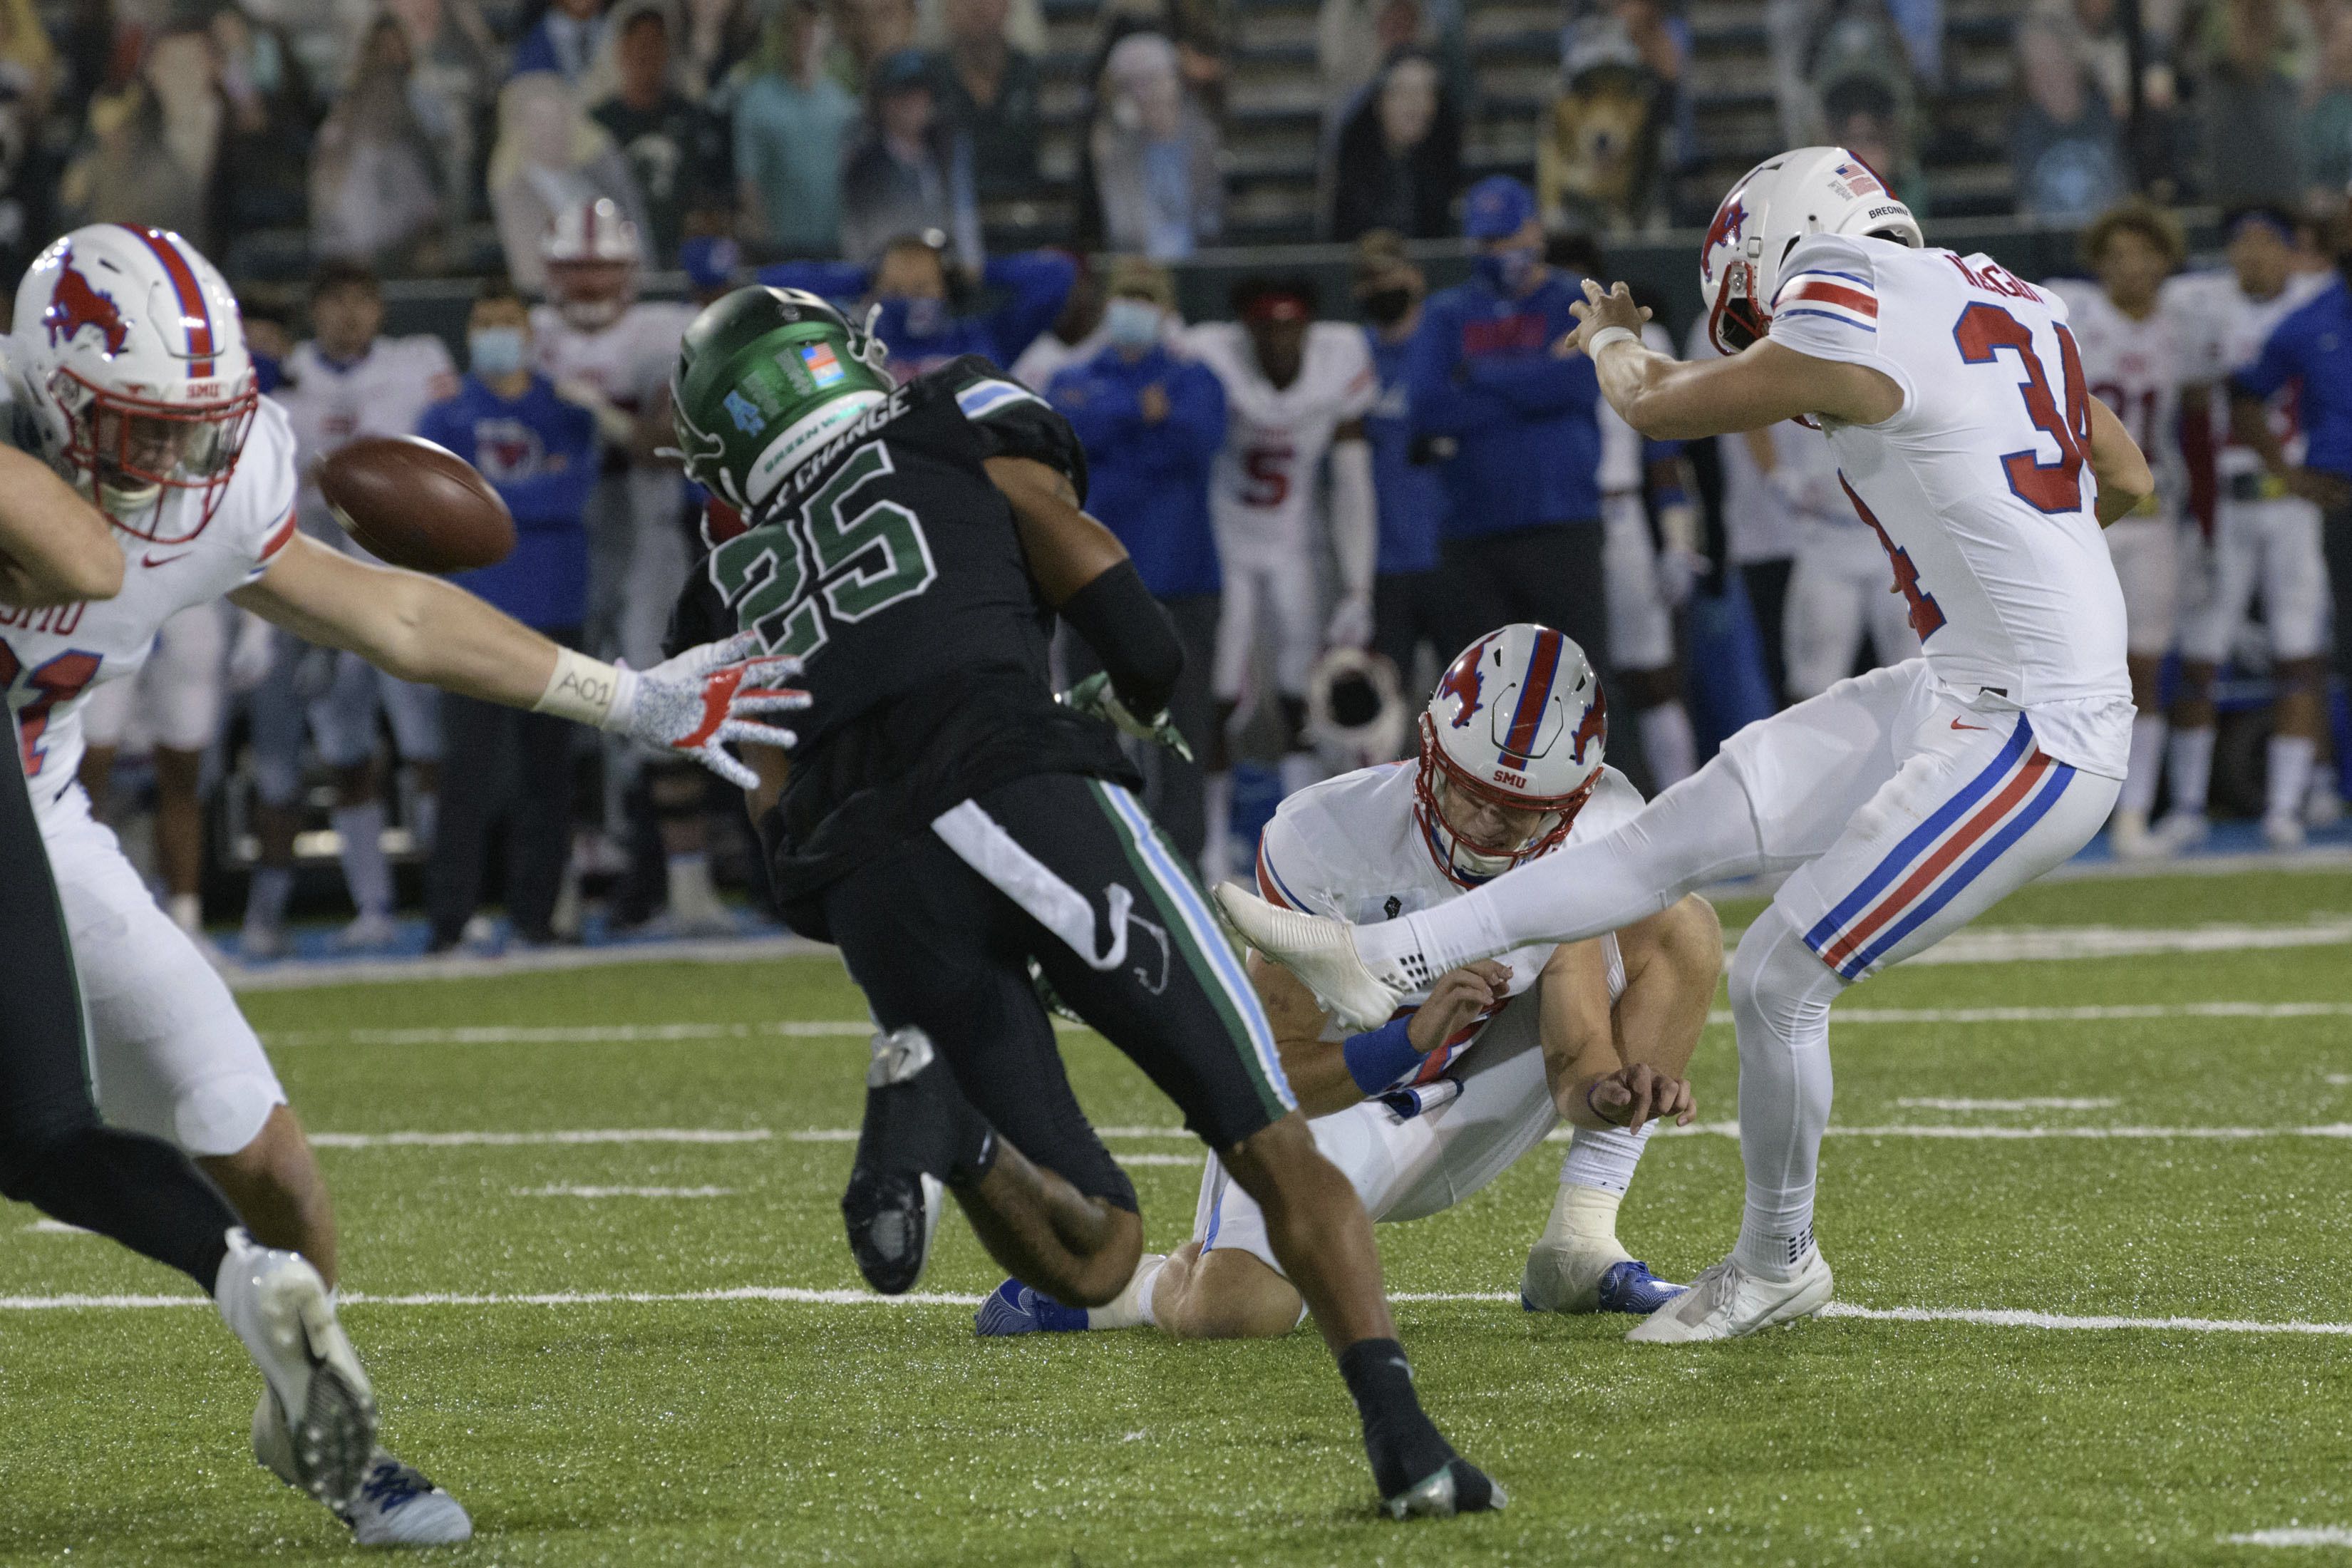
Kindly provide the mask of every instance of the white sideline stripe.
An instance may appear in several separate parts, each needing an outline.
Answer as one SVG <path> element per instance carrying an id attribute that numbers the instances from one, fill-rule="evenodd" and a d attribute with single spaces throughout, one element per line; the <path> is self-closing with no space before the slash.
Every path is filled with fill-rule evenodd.
<path id="1" fill-rule="evenodd" d="M 1950 1110 L 2093 1110 L 2110 1109 L 2121 1102 L 2115 1097 L 2084 1098 L 2039 1097 L 1998 1099 L 1930 1097 L 1903 1097 L 1895 1101 L 1900 1107 Z"/>
<path id="2" fill-rule="evenodd" d="M 43 1217 L 26 1225 L 24 1228 L 27 1234 L 89 1236 L 97 1234 L 87 1229 L 51 1218 Z"/>
<path id="3" fill-rule="evenodd" d="M 1123 1154 L 1117 1156 L 1118 1164 L 1131 1166 L 1165 1166 L 1199 1168 L 1204 1162 L 1204 1155 L 1149 1152 Z"/>
<path id="4" fill-rule="evenodd" d="M 1925 1009 L 1833 1007 L 1830 1016 L 1832 1026 L 1853 1024 L 1871 1025 L 2087 1022 L 2177 1018 L 2219 1018 L 2269 1020 L 2352 1016 L 2352 1002 L 2284 1003 L 2212 1002 L 2206 1003 L 2040 1006 L 1998 1006 Z M 1734 1013 L 1720 1008 L 1710 1013 L 1708 1022 L 1713 1025 L 1732 1025 Z"/>
<path id="5" fill-rule="evenodd" d="M 2222 1543 L 2273 1547 L 2352 1546 L 2352 1529 L 2341 1526 L 2289 1526 L 2220 1537 Z"/>
<path id="6" fill-rule="evenodd" d="M 2301 925 L 2258 925 L 2231 922 L 2185 928 L 2138 928 L 2105 926 L 2002 927 L 1961 931 L 1905 963 L 1906 966 L 2105 958 L 2168 953 L 2212 952 L 2352 943 L 2352 919 L 2314 920 Z"/>
<path id="7" fill-rule="evenodd" d="M 571 1306 L 751 1302 L 824 1306 L 910 1307 L 973 1307 L 986 1298 L 976 1295 L 923 1292 L 885 1298 L 862 1289 L 777 1287 L 741 1288 L 677 1292 L 572 1291 L 509 1294 L 439 1292 L 379 1295 L 353 1290 L 341 1291 L 339 1303 L 345 1306 L 424 1307 Z M 1954 1322 L 1981 1327 L 2073 1331 L 2145 1330 L 2214 1333 L 2352 1337 L 2352 1322 L 2200 1319 L 2185 1317 L 2078 1316 L 1997 1309 L 1874 1308 L 1832 1301 L 1819 1313 L 1823 1318 L 1914 1323 Z M 195 1295 L 72 1295 L 0 1297 L 0 1310 L 110 1310 L 213 1306 L 209 1299 Z M 1389 1298 L 1392 1302 L 1437 1304 L 1517 1303 L 1516 1292 L 1396 1292 Z"/>
<path id="8" fill-rule="evenodd" d="M 276 962 L 247 965 L 224 953 L 219 970 L 232 991 L 282 991 L 357 984 L 486 978 L 535 972 L 565 971 L 654 963 L 736 963 L 835 953 L 832 946 L 785 934 L 686 941 L 630 942 L 594 947 L 562 947 L 510 952 L 499 957 L 467 956 L 359 958 L 337 962 Z"/>
<path id="9" fill-rule="evenodd" d="M 339 1148 L 499 1146 L 656 1143 L 719 1144 L 763 1142 L 774 1136 L 767 1129 L 621 1129 L 529 1131 L 396 1131 L 375 1133 L 312 1132 L 308 1139 L 313 1147 Z M 854 1131 L 845 1135 L 852 1142 L 857 1136 Z"/>
<path id="10" fill-rule="evenodd" d="M 2174 1140 L 2242 1141 L 2282 1138 L 2352 1139 L 2352 1123 L 2270 1127 L 2174 1127 L 2135 1125 L 2063 1127 L 1930 1124 L 1832 1125 L 1825 1130 L 1825 1136 L 1960 1141 L 2118 1140 L 2122 1141 Z M 1735 1121 L 1660 1127 L 1661 1136 L 1715 1136 L 1738 1139 L 1738 1125 Z M 1573 1134 L 1563 1127 L 1547 1134 L 1546 1142 L 1570 1142 Z"/>
<path id="11" fill-rule="evenodd" d="M 611 1186 L 556 1184 L 534 1188 L 520 1187 L 509 1189 L 513 1195 L 531 1197 L 571 1197 L 587 1199 L 616 1197 L 667 1198 L 707 1198 L 734 1195 L 737 1189 L 715 1186 Z"/>

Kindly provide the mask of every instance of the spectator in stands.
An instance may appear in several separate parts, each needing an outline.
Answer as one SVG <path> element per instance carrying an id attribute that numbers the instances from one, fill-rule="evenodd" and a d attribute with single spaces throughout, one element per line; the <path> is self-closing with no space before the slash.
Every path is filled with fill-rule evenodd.
<path id="1" fill-rule="evenodd" d="M 2018 42 L 2022 98 L 2011 127 L 2011 154 L 2017 206 L 2025 215 L 2083 221 L 2121 198 L 2126 187 L 2116 114 L 2061 28 L 2038 18 L 2021 27 Z"/>
<path id="2" fill-rule="evenodd" d="M 1053 324 L 1024 349 L 1011 365 L 1013 376 L 1034 390 L 1043 391 L 1063 368 L 1091 358 L 1108 345 L 1105 316 L 1106 295 L 1101 277 L 1079 258 L 1076 277 Z"/>
<path id="3" fill-rule="evenodd" d="M 903 235 L 889 243 L 872 269 L 847 263 L 785 263 L 765 268 L 760 279 L 772 286 L 803 289 L 841 302 L 860 321 L 868 306 L 879 305 L 875 330 L 891 354 L 891 372 L 903 382 L 967 353 L 978 353 L 1001 367 L 1012 364 L 1059 313 L 1076 279 L 1077 264 L 1063 251 L 1045 250 L 992 258 L 974 279 L 922 235 Z M 992 309 L 977 308 L 983 294 L 997 298 Z"/>
<path id="4" fill-rule="evenodd" d="M 1413 430 L 1409 375 L 1412 344 L 1423 318 L 1426 282 L 1396 232 L 1374 229 L 1358 240 L 1352 271 L 1354 299 L 1363 318 L 1380 384 L 1379 400 L 1363 420 L 1371 448 L 1379 526 L 1372 649 L 1394 664 L 1408 699 L 1416 708 L 1426 694 L 1419 671 L 1421 647 L 1429 647 L 1431 673 L 1451 654 L 1444 638 L 1439 545 L 1449 501 L 1437 465 L 1453 449 L 1450 438 L 1418 437 Z"/>
<path id="5" fill-rule="evenodd" d="M 572 90 L 558 74 L 541 71 L 513 78 L 500 92 L 499 136 L 488 166 L 488 188 L 501 247 L 514 285 L 537 293 L 546 283 L 540 245 L 555 215 L 570 206 L 609 196 L 644 234 L 648 224 L 642 197 L 627 164 L 604 129 L 582 113 Z"/>
<path id="6" fill-rule="evenodd" d="M 1496 174 L 1474 184 L 1465 199 L 1464 232 L 1479 249 L 1474 278 L 1430 298 L 1408 359 L 1407 381 L 1415 436 L 1454 440 L 1456 451 L 1442 467 L 1452 504 L 1441 548 L 1449 630 L 1440 646 L 1457 649 L 1500 624 L 1529 620 L 1559 628 L 1576 639 L 1606 680 L 1610 643 L 1602 574 L 1597 380 L 1590 360 L 1552 352 L 1573 321 L 1569 304 L 1582 300 L 1579 279 L 1544 265 L 1544 236 L 1531 191 L 1517 180 Z"/>
<path id="7" fill-rule="evenodd" d="M 42 142 L 59 79 L 59 63 L 31 0 L 6 0 L 0 4 L 0 268 L 16 276 L 52 235 L 56 167 Z"/>
<path id="8" fill-rule="evenodd" d="M 536 72 L 554 72 L 569 83 L 578 83 L 597 59 L 604 36 L 604 0 L 552 0 L 518 44 L 510 64 L 510 76 L 519 77 Z"/>
<path id="9" fill-rule="evenodd" d="M 2305 127 L 2305 153 L 2312 210 L 2322 210 L 2342 200 L 2352 184 L 2352 7 L 2337 10 L 2329 25 Z"/>
<path id="10" fill-rule="evenodd" d="M 432 149 L 441 180 L 444 224 L 452 230 L 473 220 L 482 206 L 479 163 L 480 130 L 502 72 L 499 47 L 474 0 L 385 0 L 384 11 L 399 21 L 406 36 L 412 61 L 406 96 Z"/>
<path id="11" fill-rule="evenodd" d="M 227 103 L 219 85 L 217 59 L 208 33 L 194 26 L 163 31 L 149 44 L 135 80 L 120 95 L 91 100 L 88 143 L 65 172 L 60 192 L 64 223 L 118 222 L 173 228 L 208 253 L 216 253 L 226 232 L 220 220 L 226 195 L 220 152 L 228 126 Z"/>
<path id="12" fill-rule="evenodd" d="M 235 5 L 225 5 L 213 13 L 208 28 L 219 60 L 220 80 L 229 111 L 220 155 L 223 166 L 236 174 L 226 184 L 223 219 L 232 236 L 260 228 L 299 226 L 308 216 L 307 172 L 316 121 L 310 83 L 282 31 L 259 24 Z"/>
<path id="13" fill-rule="evenodd" d="M 1393 59 L 1383 70 L 1377 86 L 1340 129 L 1336 162 L 1334 237 L 1348 241 L 1372 228 L 1389 229 L 1414 238 L 1438 238 L 1451 232 L 1451 205 L 1461 183 L 1461 126 L 1458 112 L 1447 99 L 1437 63 L 1426 54 L 1405 53 Z"/>
<path id="14" fill-rule="evenodd" d="M 442 226 L 444 190 L 431 138 L 415 110 L 409 89 L 412 60 L 406 31 L 396 19 L 382 15 L 368 30 L 344 94 L 321 127 L 309 180 L 313 245 L 318 255 L 397 269 Z"/>
<path id="15" fill-rule="evenodd" d="M 1208 478 L 1227 431 L 1226 398 L 1221 384 L 1207 366 L 1171 353 L 1168 342 L 1175 318 L 1173 284 L 1165 268 L 1130 257 L 1112 268 L 1105 321 L 1108 347 L 1056 374 L 1047 387 L 1047 398 L 1070 422 L 1088 458 L 1088 508 L 1119 536 L 1149 590 L 1168 608 L 1186 654 L 1169 711 L 1197 758 L 1209 758 L 1215 717 L 1210 685 L 1219 616 L 1221 573 L 1210 517 Z M 1202 771 L 1154 747 L 1148 761 L 1151 813 L 1189 863 L 1198 864 L 1206 835 Z"/>
<path id="16" fill-rule="evenodd" d="M 496 278 L 484 284 L 468 319 L 469 371 L 456 396 L 425 411 L 418 433 L 471 462 L 505 500 L 516 521 L 516 547 L 503 562 L 455 578 L 469 591 L 566 647 L 577 647 L 586 598 L 587 542 L 583 517 L 598 471 L 596 420 L 587 409 L 561 398 L 549 380 L 530 371 L 530 315 L 511 284 Z M 565 721 L 446 692 L 441 700 L 445 756 L 465 761 L 443 776 L 429 896 L 434 951 L 447 951 L 464 940 L 478 911 L 492 830 L 505 824 L 507 909 L 516 939 L 533 945 L 552 941 L 551 918 L 569 852 L 572 731 Z"/>
<path id="17" fill-rule="evenodd" d="M 911 48 L 888 57 L 875 68 L 868 96 L 868 117 L 860 140 L 845 163 L 842 176 L 842 255 L 860 266 L 878 260 L 885 247 L 899 236 L 934 231 L 943 235 L 963 265 L 976 268 L 982 259 L 970 135 L 939 121 L 929 63 Z"/>
<path id="18" fill-rule="evenodd" d="M 1629 229 L 1646 226 L 1661 215 L 1667 186 L 1661 174 L 1673 160 L 1665 147 L 1676 120 L 1686 47 L 1677 27 L 1668 25 L 1654 0 L 1612 0 L 1607 5 L 1592 5 L 1563 31 L 1562 86 L 1541 120 L 1538 138 L 1536 190 L 1544 221 L 1551 230 Z"/>
<path id="19" fill-rule="evenodd" d="M 733 152 L 742 231 L 745 237 L 788 255 L 839 255 L 843 148 L 858 113 L 856 99 L 824 69 L 820 0 L 788 0 L 763 27 L 760 47 L 734 100 Z"/>
<path id="20" fill-rule="evenodd" d="M 1111 247 L 1163 261 L 1188 258 L 1202 242 L 1213 241 L 1223 233 L 1223 199 L 1216 131 L 1185 88 L 1176 47 L 1160 34 L 1132 33 L 1113 47 L 1103 70 L 1097 114 L 1089 134 L 1089 149 L 1105 241 Z"/>
<path id="21" fill-rule="evenodd" d="M 913 0 L 836 0 L 836 36 L 827 68 L 845 89 L 855 95 L 867 89 L 883 61 L 917 47 L 917 19 Z"/>
<path id="22" fill-rule="evenodd" d="M 1422 45 L 1425 19 L 1417 0 L 1321 0 L 1317 21 L 1317 56 L 1326 102 L 1352 113 L 1360 98 L 1393 58 Z"/>
<path id="23" fill-rule="evenodd" d="M 1038 184 L 1038 152 L 1041 135 L 1040 77 L 1034 58 L 1011 45 L 1005 33 L 1010 0 L 946 0 L 944 14 L 948 45 L 934 59 L 933 85 L 936 107 L 943 121 L 971 138 L 976 194 L 984 200 L 1032 195 Z"/>
<path id="24" fill-rule="evenodd" d="M 766 23 L 782 8 L 751 0 L 686 0 L 684 31 L 684 68 L 689 90 L 697 95 L 724 95 L 730 76 L 740 64 L 750 59 L 759 51 Z"/>
<path id="25" fill-rule="evenodd" d="M 674 263 L 688 214 L 704 204 L 707 190 L 726 191 L 725 139 L 712 117 L 675 85 L 667 12 L 660 0 L 625 0 L 610 19 L 616 90 L 592 108 L 590 116 L 607 132 L 628 163 L 645 201 L 648 226 L 644 234 L 657 267 Z"/>
<path id="26" fill-rule="evenodd" d="M 2282 0 L 2227 0 L 2221 17 L 2221 41 L 2208 59 L 2202 85 L 2203 140 L 2206 167 L 2203 195 L 2227 207 L 2266 203 L 2292 206 L 2304 193 L 2302 102 L 2296 82 L 2281 66 Z"/>

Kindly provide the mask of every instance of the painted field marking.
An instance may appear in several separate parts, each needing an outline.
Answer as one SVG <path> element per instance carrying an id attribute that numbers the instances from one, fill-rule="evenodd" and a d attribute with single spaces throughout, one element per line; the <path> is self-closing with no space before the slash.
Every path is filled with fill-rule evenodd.
<path id="1" fill-rule="evenodd" d="M 2039 1097 L 1993 1099 L 1934 1097 L 1903 1097 L 1895 1101 L 1900 1107 L 1963 1111 L 1974 1110 L 2004 1111 L 2035 1110 L 2098 1110 L 2114 1108 L 2121 1102 L 2115 1097 L 2084 1098 Z"/>
<path id="2" fill-rule="evenodd" d="M 2218 1538 L 2224 1543 L 2269 1547 L 2352 1546 L 2352 1529 L 2341 1526 L 2289 1526 L 2268 1529 Z"/>
<path id="3" fill-rule="evenodd" d="M 2009 963 L 2108 958 L 2171 953 L 2216 952 L 2352 943 L 2352 921 L 2339 918 L 2293 925 L 2228 922 L 2181 928 L 2140 928 L 2107 926 L 1998 927 L 1964 930 L 1905 962 L 1905 966 Z"/>
<path id="4" fill-rule="evenodd" d="M 1204 1155 L 1149 1152 L 1121 1154 L 1117 1157 L 1118 1164 L 1129 1166 L 1161 1166 L 1199 1168 L 1204 1162 Z"/>
<path id="5" fill-rule="evenodd" d="M 767 1129 L 636 1129 L 520 1131 L 395 1131 L 373 1133 L 312 1132 L 308 1141 L 315 1147 L 344 1149 L 391 1147 L 433 1147 L 628 1144 L 644 1143 L 723 1144 L 765 1142 L 773 1136 Z M 846 1134 L 854 1142 L 856 1132 Z"/>
<path id="6" fill-rule="evenodd" d="M 735 1195 L 737 1189 L 715 1186 L 612 1186 L 556 1184 L 533 1188 L 510 1188 L 512 1195 L 536 1197 L 570 1197 L 584 1199 L 599 1199 L 614 1197 L 698 1199 Z"/>
<path id="7" fill-rule="evenodd" d="M 94 1236 L 96 1232 L 51 1218 L 42 1217 L 24 1226 L 26 1232 L 31 1234 L 84 1236 Z"/>

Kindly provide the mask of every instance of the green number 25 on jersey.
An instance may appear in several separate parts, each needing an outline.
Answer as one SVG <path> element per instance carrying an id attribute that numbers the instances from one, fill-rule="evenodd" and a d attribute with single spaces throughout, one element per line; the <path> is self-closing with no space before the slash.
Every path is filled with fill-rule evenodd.
<path id="1" fill-rule="evenodd" d="M 719 546 L 711 560 L 712 579 L 741 629 L 758 631 L 768 652 L 809 658 L 826 643 L 829 622 L 853 624 L 926 591 L 937 578 L 937 568 L 919 521 L 911 509 L 878 498 L 858 508 L 857 492 L 895 469 L 887 447 L 878 440 L 857 450 L 803 505 Z"/>

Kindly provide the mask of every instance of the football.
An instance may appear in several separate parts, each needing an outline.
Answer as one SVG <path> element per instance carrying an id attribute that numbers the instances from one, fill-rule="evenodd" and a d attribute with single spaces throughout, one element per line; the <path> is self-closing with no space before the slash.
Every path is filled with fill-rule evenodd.
<path id="1" fill-rule="evenodd" d="M 318 476 L 321 494 L 339 524 L 362 546 L 388 563 L 427 573 L 446 574 L 487 566 L 506 558 L 515 545 L 514 523 L 505 502 L 472 466 L 443 447 L 412 436 L 356 438 L 324 459 Z"/>

